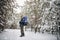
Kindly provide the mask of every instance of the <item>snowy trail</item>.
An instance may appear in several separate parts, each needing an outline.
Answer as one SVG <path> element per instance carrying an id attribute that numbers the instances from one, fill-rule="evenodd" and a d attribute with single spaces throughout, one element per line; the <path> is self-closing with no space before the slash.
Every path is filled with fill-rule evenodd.
<path id="1" fill-rule="evenodd" d="M 29 31 L 25 31 L 25 36 L 23 37 L 19 37 L 20 35 L 20 31 L 15 29 L 14 30 L 12 29 L 5 29 L 5 31 L 1 33 L 0 34 L 0 40 L 57 40 L 55 35 L 44 33 L 45 34 L 40 33 L 36 33 L 36 34 L 33 32 Z"/>

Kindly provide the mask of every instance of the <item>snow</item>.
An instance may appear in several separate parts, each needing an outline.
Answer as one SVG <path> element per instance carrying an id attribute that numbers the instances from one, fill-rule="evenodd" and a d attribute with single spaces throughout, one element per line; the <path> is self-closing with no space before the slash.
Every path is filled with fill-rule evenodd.
<path id="1" fill-rule="evenodd" d="M 56 36 L 51 34 L 46 33 L 42 34 L 43 33 L 37 33 L 39 32 L 35 33 L 30 31 L 25 31 L 25 36 L 23 37 L 19 37 L 20 35 L 20 30 L 18 29 L 6 29 L 1 33 L 0 34 L 0 40 L 57 40 Z"/>

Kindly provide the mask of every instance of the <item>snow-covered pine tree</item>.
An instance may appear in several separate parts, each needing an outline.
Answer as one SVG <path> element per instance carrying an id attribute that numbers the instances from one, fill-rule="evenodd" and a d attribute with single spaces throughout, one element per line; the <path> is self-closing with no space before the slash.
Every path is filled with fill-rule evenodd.
<path id="1" fill-rule="evenodd" d="M 9 12 L 13 13 L 12 6 L 12 2 L 15 2 L 12 0 L 0 0 L 0 29 L 3 31 L 6 26 L 7 18 L 8 16 L 6 15 L 10 13 Z"/>

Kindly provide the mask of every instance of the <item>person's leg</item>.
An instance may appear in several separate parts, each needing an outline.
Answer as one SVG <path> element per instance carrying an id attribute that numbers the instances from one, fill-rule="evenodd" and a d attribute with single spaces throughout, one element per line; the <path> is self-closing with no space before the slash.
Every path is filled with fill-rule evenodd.
<path id="1" fill-rule="evenodd" d="M 21 37 L 24 36 L 24 32 L 23 25 L 21 25 Z"/>

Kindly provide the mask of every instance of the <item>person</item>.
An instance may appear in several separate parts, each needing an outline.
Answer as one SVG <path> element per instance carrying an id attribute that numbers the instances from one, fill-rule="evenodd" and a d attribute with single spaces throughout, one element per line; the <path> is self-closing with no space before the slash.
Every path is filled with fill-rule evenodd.
<path id="1" fill-rule="evenodd" d="M 19 21 L 20 26 L 21 30 L 21 36 L 19 37 L 23 37 L 25 35 L 24 32 L 24 28 L 23 30 L 24 26 L 26 26 L 28 22 L 27 20 L 27 16 L 25 16 L 21 18 L 21 21 Z"/>

